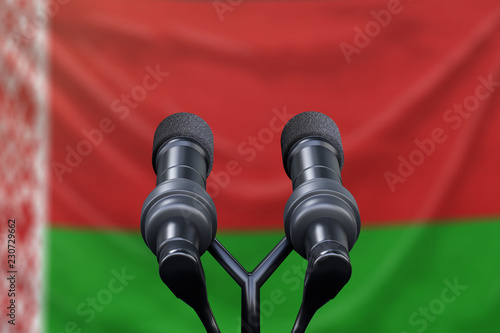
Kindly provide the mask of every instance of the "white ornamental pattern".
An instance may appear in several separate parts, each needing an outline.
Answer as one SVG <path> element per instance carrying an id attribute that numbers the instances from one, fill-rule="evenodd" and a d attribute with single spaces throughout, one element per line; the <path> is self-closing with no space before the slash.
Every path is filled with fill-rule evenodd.
<path id="1" fill-rule="evenodd" d="M 47 219 L 48 153 L 48 131 L 47 32 L 50 17 L 46 14 L 46 0 L 0 0 L 0 226 L 0 299 L 2 306 L 0 325 L 0 332 L 25 332 L 34 333 L 42 331 L 43 281 L 44 227 Z M 15 295 L 16 313 L 15 327 L 7 322 L 5 306 L 9 301 L 7 294 L 10 284 L 7 279 L 7 219 L 16 219 L 16 291 Z"/>

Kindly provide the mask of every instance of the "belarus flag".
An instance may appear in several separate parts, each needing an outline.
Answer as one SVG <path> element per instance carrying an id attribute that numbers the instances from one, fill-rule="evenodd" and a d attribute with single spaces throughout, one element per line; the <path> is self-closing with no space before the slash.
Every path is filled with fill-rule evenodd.
<path id="1" fill-rule="evenodd" d="M 360 209 L 363 230 L 351 253 L 353 276 L 345 288 L 315 315 L 307 332 L 348 332 L 415 333 L 431 332 L 500 333 L 500 1 L 496 0 L 464 1 L 402 0 L 271 0 L 2 0 L 0 7 L 0 273 L 0 332 L 100 333 L 117 332 L 204 332 L 194 311 L 175 297 L 159 278 L 157 260 L 144 243 L 139 229 L 141 206 L 156 181 L 151 162 L 153 134 L 161 119 L 180 111 L 195 113 L 207 121 L 215 136 L 215 163 L 207 187 L 218 211 L 218 238 L 248 270 L 252 270 L 283 236 L 283 208 L 293 189 L 281 162 L 280 133 L 288 118 L 305 111 L 318 111 L 328 115 L 339 125 L 345 152 L 343 184 L 355 197 Z M 262 332 L 290 332 L 301 301 L 306 261 L 294 252 L 261 289 Z M 240 332 L 240 289 L 208 253 L 202 257 L 211 305 L 222 332 Z"/>

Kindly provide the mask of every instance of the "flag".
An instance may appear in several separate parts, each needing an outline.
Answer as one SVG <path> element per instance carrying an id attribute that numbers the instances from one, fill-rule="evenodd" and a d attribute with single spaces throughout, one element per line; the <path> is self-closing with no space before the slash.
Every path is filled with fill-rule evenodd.
<path id="1" fill-rule="evenodd" d="M 353 194 L 359 206 L 362 225 L 360 236 L 351 252 L 352 278 L 337 297 L 317 312 L 307 332 L 500 332 L 500 277 L 499 258 L 500 138 L 500 6 L 498 1 L 463 2 L 419 0 L 301 1 L 216 0 L 210 1 L 105 0 L 37 0 L 16 29 L 3 27 L 10 50 L 2 56 L 3 72 L 14 74 L 2 77 L 3 116 L 7 142 L 2 167 L 9 190 L 2 191 L 3 201 L 14 207 L 2 223 L 15 218 L 19 235 L 27 240 L 17 247 L 19 260 L 18 287 L 24 294 L 17 298 L 16 327 L 3 320 L 7 332 L 203 332 L 203 326 L 192 309 L 175 297 L 159 278 L 157 261 L 140 236 L 140 212 L 145 199 L 157 182 L 151 164 L 153 133 L 162 119 L 176 112 L 192 112 L 203 118 L 213 130 L 215 146 L 214 165 L 206 186 L 217 207 L 218 239 L 250 272 L 283 237 L 283 210 L 293 188 L 283 169 L 279 138 L 284 125 L 292 116 L 305 111 L 319 111 L 331 117 L 340 128 L 344 150 L 343 185 Z M 261 288 L 261 323 L 263 332 L 290 332 L 301 302 L 306 260 L 293 252 Z M 241 332 L 241 289 L 207 252 L 202 257 L 210 303 L 221 332 Z M 6 162 L 18 158 L 28 161 L 10 168 Z M 40 282 L 33 282 L 27 269 L 33 269 Z M 31 306 L 39 318 L 19 309 Z M 29 248 L 44 249 L 28 258 Z M 9 3 L 11 13 L 25 10 Z M 35 26 L 30 39 L 26 27 Z M 2 227 L 2 243 L 9 237 Z M 15 169 L 20 176 L 9 176 Z"/>

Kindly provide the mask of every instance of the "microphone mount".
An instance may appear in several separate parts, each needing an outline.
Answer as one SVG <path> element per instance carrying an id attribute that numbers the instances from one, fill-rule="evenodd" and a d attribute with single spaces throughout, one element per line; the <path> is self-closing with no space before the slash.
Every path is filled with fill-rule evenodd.
<path id="1" fill-rule="evenodd" d="M 207 250 L 237 283 L 242 288 L 241 333 L 260 333 L 260 289 L 267 280 L 288 256 L 294 248 L 285 236 L 252 272 L 248 272 L 230 253 L 216 238 Z"/>
<path id="2" fill-rule="evenodd" d="M 153 167 L 157 175 L 156 187 L 145 200 L 141 214 L 141 232 L 145 242 L 158 259 L 160 277 L 174 294 L 195 310 L 208 333 L 221 333 L 208 302 L 205 276 L 200 258 L 207 250 L 241 288 L 241 333 L 260 333 L 260 289 L 293 250 L 308 261 L 301 306 L 291 333 L 303 333 L 317 310 L 336 296 L 352 276 L 349 252 L 359 236 L 360 228 L 359 211 L 354 197 L 343 187 L 340 173 L 344 159 L 340 134 L 335 123 L 326 115 L 315 112 L 306 112 L 293 117 L 284 128 L 281 139 L 284 169 L 292 181 L 293 192 L 286 204 L 284 212 L 285 236 L 252 272 L 248 272 L 216 238 L 217 226 L 217 216 L 214 202 L 206 190 L 206 180 L 213 166 L 213 134 L 204 120 L 194 114 L 178 113 L 165 118 L 156 129 L 153 146 Z"/>

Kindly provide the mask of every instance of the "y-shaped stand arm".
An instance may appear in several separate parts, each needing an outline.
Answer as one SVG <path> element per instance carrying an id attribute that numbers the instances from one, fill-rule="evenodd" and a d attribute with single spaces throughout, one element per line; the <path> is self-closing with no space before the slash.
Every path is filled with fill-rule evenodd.
<path id="1" fill-rule="evenodd" d="M 287 257 L 293 249 L 291 244 L 285 236 L 251 273 L 245 270 L 242 266 L 217 239 L 214 239 L 208 250 L 216 260 L 238 284 L 242 289 L 242 333 L 260 333 L 260 288 Z"/>

